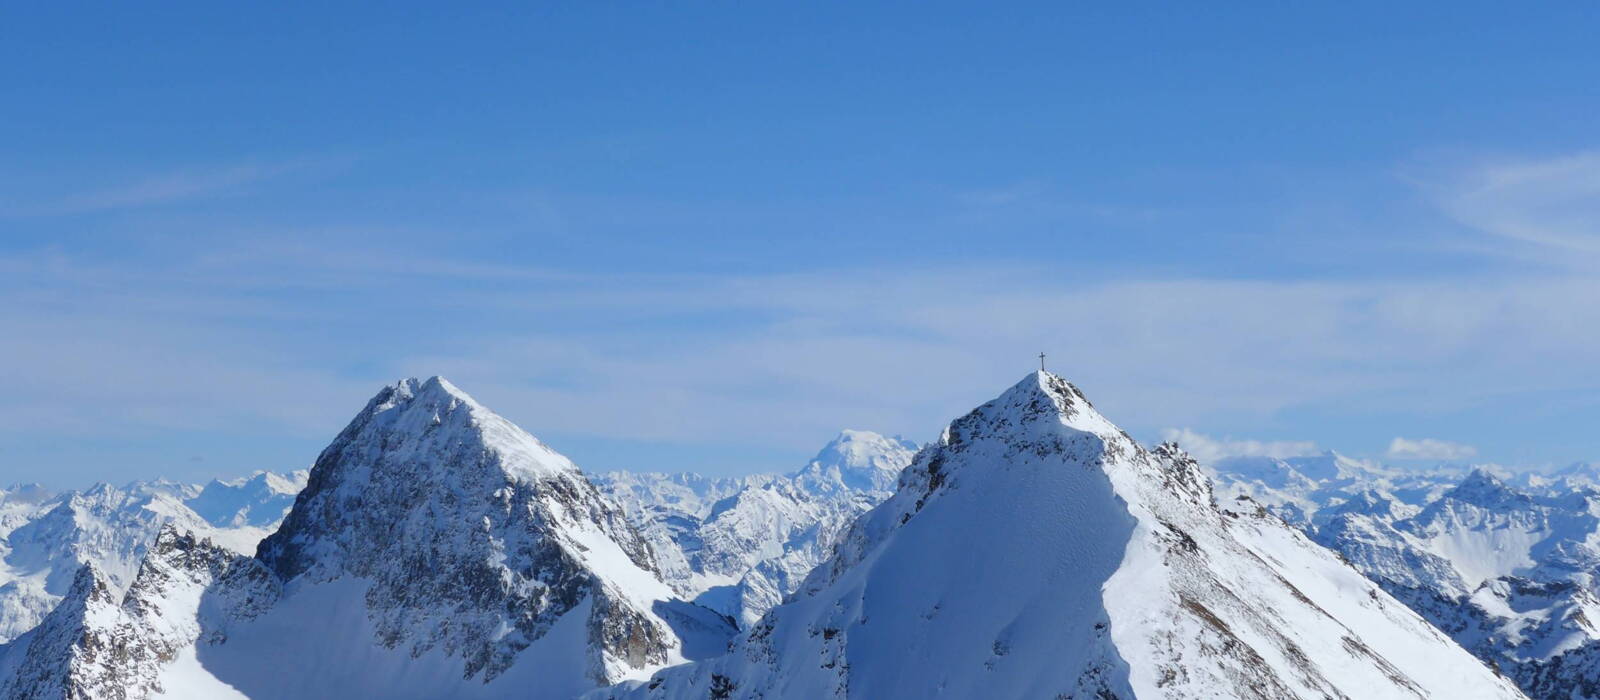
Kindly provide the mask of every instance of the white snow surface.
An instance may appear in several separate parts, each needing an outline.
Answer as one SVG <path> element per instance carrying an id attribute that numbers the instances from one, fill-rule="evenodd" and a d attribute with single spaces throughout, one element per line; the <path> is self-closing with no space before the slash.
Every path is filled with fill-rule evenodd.
<path id="1" fill-rule="evenodd" d="M 1517 689 L 1332 554 L 1262 510 L 1224 511 L 1215 506 L 1208 481 L 1191 459 L 1170 445 L 1148 452 L 1096 412 L 1075 386 L 1041 371 L 949 426 L 938 444 L 925 448 L 902 474 L 894 496 L 856 521 L 828 561 L 816 568 L 790 601 L 771 610 L 737 639 L 728 655 L 662 671 L 649 681 L 596 692 L 600 696 L 660 698 L 1180 697 L 1185 698 L 1518 698 Z"/>

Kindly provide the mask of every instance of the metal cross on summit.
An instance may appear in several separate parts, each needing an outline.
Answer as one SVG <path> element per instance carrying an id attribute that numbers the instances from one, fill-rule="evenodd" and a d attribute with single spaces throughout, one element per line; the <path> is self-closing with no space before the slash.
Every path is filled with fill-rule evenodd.
<path id="1" fill-rule="evenodd" d="M 1038 356 L 1040 360 L 1040 370 L 1045 372 L 1045 366 L 1044 362 L 1046 355 L 1042 351 Z"/>

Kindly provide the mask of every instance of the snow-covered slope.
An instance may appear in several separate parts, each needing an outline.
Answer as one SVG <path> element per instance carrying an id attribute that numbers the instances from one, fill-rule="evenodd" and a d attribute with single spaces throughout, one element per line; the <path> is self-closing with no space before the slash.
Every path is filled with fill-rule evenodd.
<path id="1" fill-rule="evenodd" d="M 919 452 L 890 499 L 856 521 L 829 560 L 817 568 L 791 600 L 769 611 L 722 657 L 662 671 L 650 680 L 613 689 L 605 694 L 655 698 L 1182 697 L 1516 698 L 1519 691 L 1331 553 L 1261 509 L 1218 510 L 1204 473 L 1174 445 L 1148 452 L 1100 415 L 1074 386 L 1041 371 L 949 426 L 938 443 Z"/>
<path id="2" fill-rule="evenodd" d="M 238 481 L 214 481 L 202 487 L 162 481 L 132 483 L 119 487 L 103 483 L 86 490 L 54 494 L 36 486 L 21 486 L 0 490 L 0 642 L 8 641 L 38 624 L 69 589 L 80 567 L 92 564 L 110 590 L 120 596 L 162 525 L 167 524 L 207 537 L 235 551 L 249 554 L 283 517 L 305 480 L 304 471 L 286 475 L 263 472 Z"/>
<path id="3" fill-rule="evenodd" d="M 91 566 L 80 571 L 72 594 L 33 632 L 0 650 L 1 688 L 46 698 L 67 687 L 85 698 L 200 697 L 570 698 L 586 690 L 721 650 L 733 629 L 729 620 L 678 599 L 657 574 L 650 550 L 621 513 L 566 459 L 441 379 L 404 381 L 382 390 L 320 456 L 281 527 L 249 558 L 172 530 L 163 534 L 124 595 L 119 596 Z"/>
<path id="4" fill-rule="evenodd" d="M 890 496 L 901 470 L 912 460 L 916 444 L 866 431 L 844 430 L 800 470 L 786 475 L 709 480 L 693 475 L 612 474 L 598 479 L 602 490 L 614 495 L 655 549 L 666 581 L 682 594 L 747 625 L 799 586 L 808 572 L 830 554 L 836 539 L 856 517 Z"/>

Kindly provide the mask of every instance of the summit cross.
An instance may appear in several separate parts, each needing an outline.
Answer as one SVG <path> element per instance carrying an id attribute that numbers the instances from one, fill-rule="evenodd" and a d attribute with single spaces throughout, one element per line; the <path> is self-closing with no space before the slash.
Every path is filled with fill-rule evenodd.
<path id="1" fill-rule="evenodd" d="M 1042 351 L 1038 356 L 1040 360 L 1040 370 L 1045 372 L 1045 366 L 1044 362 L 1046 355 Z"/>

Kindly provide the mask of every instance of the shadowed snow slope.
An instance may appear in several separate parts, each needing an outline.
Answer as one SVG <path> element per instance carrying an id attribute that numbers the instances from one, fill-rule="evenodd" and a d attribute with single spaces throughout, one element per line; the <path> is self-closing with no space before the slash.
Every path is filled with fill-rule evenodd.
<path id="1" fill-rule="evenodd" d="M 647 698 L 1052 698 L 1428 698 L 1518 698 L 1517 689 L 1329 552 L 1258 508 L 1237 514 L 1216 508 L 1208 481 L 1189 457 L 1169 444 L 1148 452 L 1100 415 L 1073 385 L 1040 371 L 954 423 L 903 472 L 894 496 L 856 521 L 828 561 L 817 567 L 790 601 L 773 609 L 739 637 L 726 656 L 661 671 L 647 682 L 625 684 L 596 694 Z"/>

